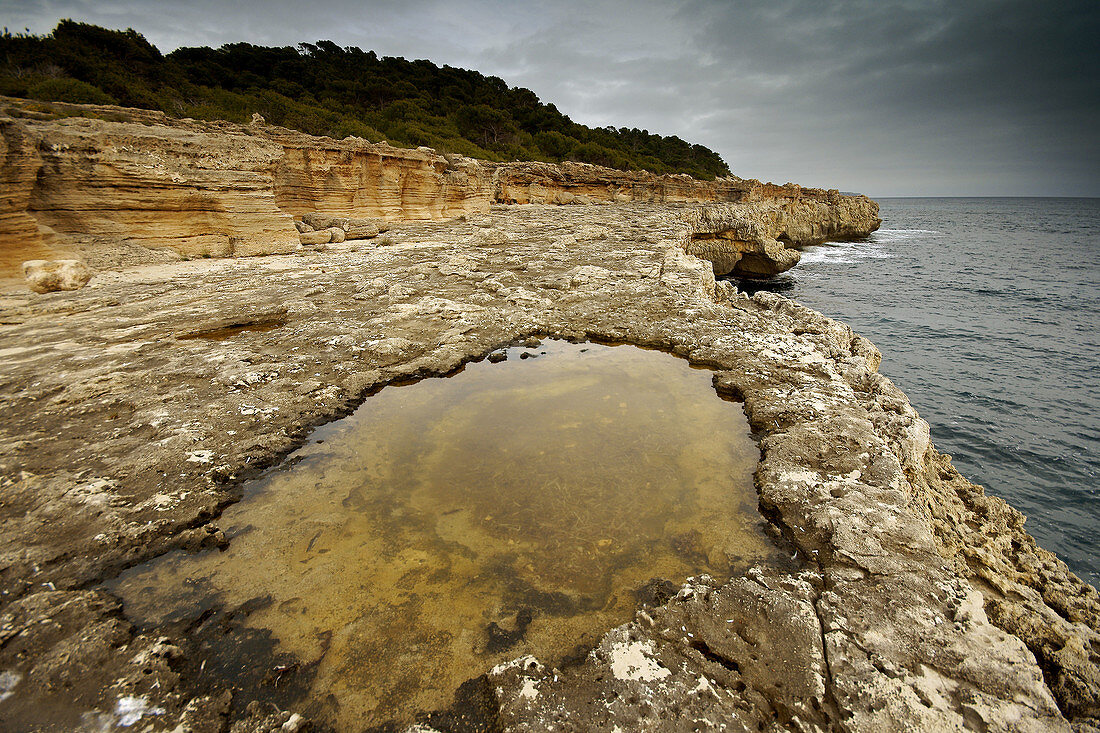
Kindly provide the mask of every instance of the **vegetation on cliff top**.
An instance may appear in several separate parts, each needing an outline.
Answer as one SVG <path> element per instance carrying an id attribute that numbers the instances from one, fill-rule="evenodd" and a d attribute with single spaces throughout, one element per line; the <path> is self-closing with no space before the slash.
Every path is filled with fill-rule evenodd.
<path id="1" fill-rule="evenodd" d="M 247 122 L 255 111 L 271 123 L 313 134 L 342 138 L 350 135 L 407 146 L 423 146 L 490 160 L 582 161 L 622 169 L 645 169 L 657 173 L 687 173 L 703 180 L 730 174 L 720 155 L 702 146 L 636 129 L 592 128 L 576 123 L 526 89 L 508 86 L 502 79 L 421 60 L 385 57 L 357 48 L 341 48 L 329 41 L 273 49 L 239 42 L 218 48 L 181 48 L 164 56 L 135 30 L 117 31 L 63 19 L 51 35 L 12 34 L 6 30 L 0 37 L 0 94 L 49 101 L 119 105 L 160 110 L 172 116 Z"/>

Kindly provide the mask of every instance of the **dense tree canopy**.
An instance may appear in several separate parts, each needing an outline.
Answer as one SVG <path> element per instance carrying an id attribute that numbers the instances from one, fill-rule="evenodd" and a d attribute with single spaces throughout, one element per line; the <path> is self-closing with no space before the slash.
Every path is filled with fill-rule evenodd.
<path id="1" fill-rule="evenodd" d="M 702 146 L 636 129 L 592 128 L 575 123 L 527 89 L 510 87 L 500 78 L 420 60 L 384 57 L 354 47 L 342 48 L 327 40 L 274 49 L 239 42 L 218 48 L 182 48 L 164 56 L 135 30 L 117 31 L 63 19 L 49 36 L 4 33 L 0 38 L 0 94 L 41 100 L 120 105 L 161 110 L 172 116 L 247 122 L 255 111 L 269 122 L 312 134 L 342 138 L 350 135 L 407 146 L 426 145 L 437 149 L 492 160 L 582 161 L 623 169 L 644 169 L 659 173 L 682 172 L 706 179 L 730 174 L 721 156 Z"/>

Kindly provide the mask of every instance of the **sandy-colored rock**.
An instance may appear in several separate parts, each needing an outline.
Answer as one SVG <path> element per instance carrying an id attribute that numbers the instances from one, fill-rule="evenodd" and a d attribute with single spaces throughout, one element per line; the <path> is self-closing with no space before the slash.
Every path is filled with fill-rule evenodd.
<path id="1" fill-rule="evenodd" d="M 368 239 L 376 237 L 380 234 L 380 228 L 378 222 L 373 220 L 355 219 L 350 219 L 348 227 L 346 231 L 346 239 L 351 240 Z"/>
<path id="2" fill-rule="evenodd" d="M 302 215 L 301 219 L 303 223 L 310 227 L 314 230 L 318 231 L 335 227 L 341 228 L 346 230 L 349 225 L 349 219 L 345 217 L 339 217 L 316 212 L 310 212 Z"/>
<path id="3" fill-rule="evenodd" d="M 149 249 L 170 248 L 185 256 L 219 256 L 290 252 L 298 243 L 291 217 L 277 208 L 271 186 L 270 169 L 282 153 L 281 147 L 271 141 L 219 131 L 216 127 L 151 127 L 134 122 L 119 122 L 73 117 L 52 122 L 8 119 L 0 128 L 5 133 L 31 139 L 37 156 L 4 162 L 33 171 L 21 213 L 33 218 L 39 230 L 36 246 L 69 252 L 86 242 L 105 241 L 135 244 Z"/>
<path id="4" fill-rule="evenodd" d="M 0 246 L 4 267 L 86 251 L 113 264 L 87 288 L 40 298 L 23 290 L 5 294 L 0 398 L 0 693 L 0 719 L 14 729 L 207 726 L 238 731 L 301 728 L 306 721 L 278 696 L 309 692 L 306 707 L 324 704 L 326 690 L 310 690 L 310 666 L 278 661 L 269 645 L 249 646 L 248 670 L 275 670 L 284 687 L 245 690 L 237 672 L 204 666 L 190 629 L 133 629 L 117 601 L 93 586 L 127 567 L 176 549 L 223 548 L 228 540 L 213 520 L 240 495 L 239 483 L 306 441 L 312 427 L 342 415 L 382 384 L 451 372 L 466 362 L 537 337 L 627 342 L 672 352 L 713 370 L 716 391 L 742 400 L 762 451 L 756 479 L 761 509 L 795 569 L 755 571 L 727 582 L 691 579 L 673 599 L 606 633 L 580 663 L 562 670 L 530 657 L 490 670 L 476 686 L 479 714 L 515 729 L 695 730 L 731 727 L 814 730 L 1087 730 L 1100 724 L 1100 599 L 1024 531 L 1022 515 L 965 480 L 932 445 L 929 427 L 879 368 L 879 350 L 848 327 L 770 292 L 747 298 L 715 274 L 769 275 L 793 264 L 796 246 L 865 235 L 878 226 L 877 205 L 864 197 L 732 178 L 709 182 L 571 164 L 492 164 L 352 139 L 334 142 L 268 126 L 172 120 L 159 113 L 96 106 L 44 105 L 89 116 L 50 121 L 0 114 Z M 229 641 L 249 610 L 212 604 L 205 622 Z M 374 247 L 298 248 L 376 234 L 389 221 L 404 221 Z M 155 252 L 229 258 L 150 263 Z M 275 698 L 277 710 L 248 698 Z"/>
<path id="5" fill-rule="evenodd" d="M 797 186 L 779 187 L 760 185 L 759 189 L 775 194 L 772 198 L 762 198 L 754 194 L 746 197 L 746 202 L 697 208 L 687 213 L 692 232 L 685 246 L 688 252 L 711 262 L 716 275 L 731 274 L 748 277 L 770 277 L 794 267 L 800 259 L 799 251 L 789 248 L 865 237 L 880 226 L 877 203 L 863 196 L 841 196 L 834 191 L 803 189 Z"/>
<path id="6" fill-rule="evenodd" d="M 22 267 L 27 283 L 31 290 L 37 293 L 47 293 L 57 291 L 67 291 L 76 290 L 87 284 L 93 276 L 93 272 L 82 262 L 78 260 L 31 260 L 23 263 Z"/>
<path id="7" fill-rule="evenodd" d="M 567 162 L 560 164 L 522 162 L 495 164 L 495 200 L 502 203 L 583 204 L 597 202 L 638 202 L 659 203 L 692 202 L 696 203 L 738 201 L 744 197 L 748 186 L 742 179 L 733 178 L 702 181 L 683 174 L 657 175 L 644 171 L 623 171 L 577 162 Z"/>
<path id="8" fill-rule="evenodd" d="M 408 150 L 354 138 L 337 141 L 278 128 L 269 128 L 268 133 L 283 146 L 283 153 L 273 170 L 274 195 L 280 209 L 297 216 L 320 212 L 339 218 L 375 218 L 387 220 L 440 219 L 488 210 L 492 196 L 491 172 L 474 159 L 455 157 L 451 162 L 428 149 Z"/>
<path id="9" fill-rule="evenodd" d="M 1095 723 L 1097 593 L 1033 543 L 1018 514 L 957 475 L 931 445 L 928 427 L 890 380 L 877 373 L 878 350 L 843 325 L 770 292 L 746 298 L 685 249 L 701 216 L 690 206 L 496 206 L 482 220 L 401 224 L 390 247 L 351 252 L 346 247 L 252 260 L 194 260 L 99 274 L 93 287 L 43 298 L 16 292 L 5 299 L 5 382 L 0 387 L 0 542 L 1 635 L 36 631 L 0 647 L 0 666 L 16 691 L 1 711 L 21 721 L 66 713 L 46 681 L 69 682 L 81 709 L 111 716 L 122 695 L 164 712 L 141 721 L 167 731 L 187 717 L 241 726 L 281 725 L 306 710 L 278 703 L 279 690 L 263 689 L 282 710 L 234 702 L 230 721 L 211 686 L 230 684 L 202 662 L 188 632 L 139 634 L 103 596 L 85 588 L 131 564 L 179 548 L 223 545 L 214 517 L 240 493 L 236 483 L 306 442 L 311 427 L 344 414 L 382 383 L 441 373 L 534 336 L 631 342 L 672 352 L 715 369 L 715 389 L 743 400 L 762 453 L 756 480 L 762 509 L 796 563 L 795 571 L 763 570 L 724 583 L 697 578 L 672 600 L 605 634 L 578 664 L 562 669 L 532 658 L 487 672 L 477 697 L 481 712 L 516 729 L 718 730 L 722 723 L 809 730 L 1082 730 Z M 309 669 L 293 670 L 258 651 L 248 665 L 284 668 L 283 685 L 309 687 Z M 142 675 L 132 661 L 146 649 L 177 676 Z M 238 609 L 211 608 L 213 627 L 224 629 Z M 587 227 L 604 227 L 603 239 L 575 236 Z"/>
<path id="10" fill-rule="evenodd" d="M 326 229 L 318 231 L 308 231 L 300 234 L 300 243 L 303 245 L 318 245 L 330 243 L 332 240 L 332 230 Z"/>
<path id="11" fill-rule="evenodd" d="M 347 239 L 373 238 L 390 221 L 457 218 L 486 213 L 491 203 L 729 202 L 740 206 L 724 215 L 759 224 L 762 234 L 757 239 L 736 239 L 716 221 L 700 222 L 693 251 L 721 264 L 734 259 L 744 274 L 765 275 L 791 267 L 798 257 L 783 248 L 838 238 L 864 236 L 878 226 L 877 205 L 864 197 L 734 178 L 700 181 L 687 176 L 627 172 L 585 164 L 489 163 L 423 148 L 408 150 L 354 138 L 336 141 L 260 123 L 241 125 L 171 119 L 158 112 L 106 106 L 42 103 L 2 97 L 6 114 L 0 114 L 0 154 L 0 277 L 18 277 L 18 264 L 26 260 L 83 258 L 101 270 L 113 268 L 113 252 L 126 250 L 130 261 L 161 262 L 160 249 L 186 257 L 228 257 L 292 252 L 308 231 L 341 228 Z"/>
<path id="12" fill-rule="evenodd" d="M 31 102 L 3 97 L 5 113 L 0 115 L 0 277 L 19 278 L 19 264 L 30 259 L 71 259 L 90 247 L 129 247 L 133 251 L 171 250 L 185 257 L 229 257 L 293 252 L 300 240 L 294 217 L 322 212 L 344 220 L 340 228 L 348 231 L 347 217 L 396 220 L 446 218 L 488 210 L 492 192 L 491 173 L 474 160 L 452 157 L 450 161 L 428 150 L 406 150 L 356 139 L 334 141 L 272 126 L 173 120 L 159 113 L 113 107 Z M 35 118 L 11 115 L 30 106 L 47 110 Z M 354 238 L 368 238 L 372 230 L 363 224 Z"/>

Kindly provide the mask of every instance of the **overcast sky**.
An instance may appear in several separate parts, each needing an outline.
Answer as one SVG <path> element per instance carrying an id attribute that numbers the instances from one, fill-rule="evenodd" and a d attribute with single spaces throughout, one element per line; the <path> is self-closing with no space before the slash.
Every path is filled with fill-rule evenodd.
<path id="1" fill-rule="evenodd" d="M 263 45 L 291 45 L 323 39 L 391 55 L 474 69 L 531 89 L 576 121 L 595 126 L 638 127 L 705 145 L 719 152 L 738 176 L 863 192 L 873 195 L 1100 195 L 1100 0 L 777 0 L 755 1 L 587 0 L 541 3 L 459 0 L 315 0 L 311 2 L 196 0 L 168 3 L 149 0 L 0 0 L 0 25 L 46 34 L 65 16 L 113 28 L 135 28 L 165 53 L 185 44 L 217 46 L 241 40 Z"/>

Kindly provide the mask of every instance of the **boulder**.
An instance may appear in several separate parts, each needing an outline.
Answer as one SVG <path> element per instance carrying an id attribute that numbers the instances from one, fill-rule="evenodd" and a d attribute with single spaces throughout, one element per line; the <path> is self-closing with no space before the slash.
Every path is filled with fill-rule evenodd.
<path id="1" fill-rule="evenodd" d="M 78 260 L 31 260 L 23 263 L 23 272 L 30 289 L 37 293 L 46 293 L 56 291 L 68 291 L 80 289 L 86 285 L 93 276 L 93 272 L 82 262 Z"/>
<path id="2" fill-rule="evenodd" d="M 325 229 L 326 230 L 304 232 L 300 234 L 300 240 L 302 245 L 318 245 L 330 243 L 332 240 L 331 230 Z"/>
<path id="3" fill-rule="evenodd" d="M 349 226 L 346 231 L 346 239 L 350 240 L 374 238 L 378 236 L 381 230 L 377 222 L 370 219 L 348 219 Z"/>
<path id="4" fill-rule="evenodd" d="M 348 219 L 320 213 L 315 212 L 302 215 L 302 221 L 315 230 L 321 230 L 336 227 L 347 230 L 349 223 Z"/>

